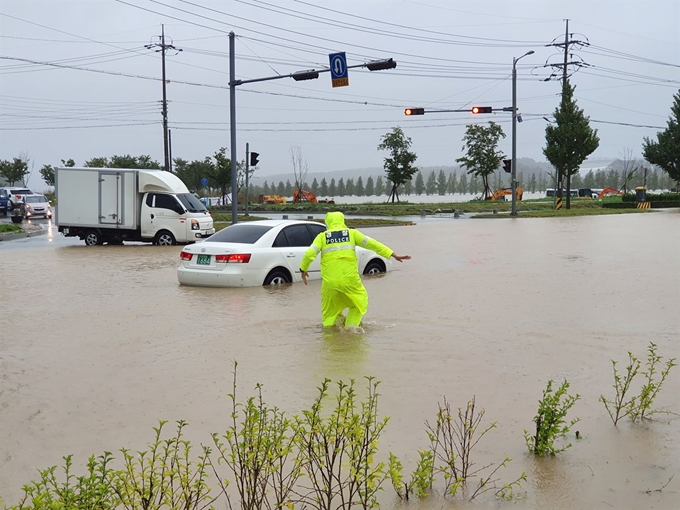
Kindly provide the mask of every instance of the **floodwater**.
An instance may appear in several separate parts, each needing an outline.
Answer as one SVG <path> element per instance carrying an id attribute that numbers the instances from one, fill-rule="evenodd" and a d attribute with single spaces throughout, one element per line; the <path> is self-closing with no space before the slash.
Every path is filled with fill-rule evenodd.
<path id="1" fill-rule="evenodd" d="M 369 234 L 414 259 L 398 265 L 392 274 L 365 280 L 371 300 L 364 334 L 321 331 L 318 282 L 275 288 L 207 289 L 178 286 L 175 273 L 180 247 L 126 246 L 87 247 L 50 236 L 0 244 L 0 279 L 3 288 L 0 321 L 0 499 L 11 505 L 21 496 L 21 486 L 37 477 L 37 469 L 60 464 L 62 456 L 72 453 L 80 469 L 89 455 L 126 448 L 141 449 L 153 439 L 152 427 L 161 419 L 189 421 L 188 439 L 209 444 L 211 432 L 223 432 L 227 426 L 233 362 L 237 359 L 240 396 L 250 396 L 256 383 L 263 383 L 265 400 L 291 414 L 309 407 L 323 378 L 361 381 L 366 374 L 381 381 L 380 411 L 391 418 L 378 447 L 383 460 L 391 450 L 402 459 L 407 474 L 414 467 L 418 449 L 427 447 L 424 421 L 434 422 L 438 404 L 444 397 L 457 409 L 473 397 L 486 410 L 485 423 L 498 423 L 471 454 L 479 466 L 510 456 L 514 460 L 499 474 L 502 481 L 512 481 L 523 472 L 528 475 L 516 503 L 498 503 L 488 498 L 470 505 L 431 497 L 417 508 L 615 509 L 676 509 L 680 500 L 680 417 L 634 425 L 624 420 L 615 428 L 598 399 L 601 393 L 613 398 L 611 360 L 627 361 L 627 350 L 644 359 L 648 342 L 655 342 L 662 357 L 680 357 L 680 212 L 673 210 L 658 213 L 552 219 L 424 220 L 415 226 L 370 229 Z M 568 438 L 575 446 L 554 458 L 537 459 L 526 450 L 522 431 L 530 428 L 546 381 L 567 379 L 581 397 L 568 416 L 581 418 Z M 655 406 L 680 412 L 680 367 L 670 373 Z M 388 483 L 381 498 L 384 508 L 402 508 Z"/>

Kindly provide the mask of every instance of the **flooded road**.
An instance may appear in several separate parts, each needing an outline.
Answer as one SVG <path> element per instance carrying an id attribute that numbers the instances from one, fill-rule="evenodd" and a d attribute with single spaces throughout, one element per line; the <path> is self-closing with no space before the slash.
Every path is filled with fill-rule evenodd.
<path id="1" fill-rule="evenodd" d="M 677 210 L 658 213 L 553 219 L 517 219 L 424 221 L 415 226 L 367 229 L 367 233 L 413 259 L 386 276 L 364 280 L 371 300 L 364 334 L 324 333 L 320 325 L 319 282 L 280 288 L 214 289 L 179 287 L 175 273 L 180 247 L 130 246 L 87 247 L 58 238 L 0 243 L 0 279 L 4 287 L 0 320 L 0 498 L 8 505 L 18 501 L 22 485 L 37 478 L 37 469 L 59 464 L 63 455 L 72 453 L 79 471 L 89 455 L 126 447 L 137 450 L 150 443 L 157 420 L 188 420 L 187 437 L 208 444 L 211 432 L 223 432 L 227 425 L 233 361 L 238 359 L 240 396 L 251 395 L 255 383 L 263 383 L 265 400 L 292 414 L 310 406 L 323 377 L 346 380 L 370 375 L 381 381 L 380 413 L 392 417 L 380 441 L 380 455 L 385 461 L 390 450 L 401 458 L 408 478 L 420 449 L 428 447 L 424 421 L 433 422 L 444 395 L 454 408 L 463 407 L 474 395 L 478 406 L 486 409 L 485 423 L 496 421 L 499 426 L 481 441 L 474 459 L 479 465 L 502 460 L 504 453 L 513 459 L 500 480 L 511 481 L 525 471 L 528 477 L 517 503 L 498 505 L 488 497 L 480 504 L 521 509 L 672 509 L 680 500 L 680 418 L 633 425 L 623 419 L 616 429 L 598 399 L 601 393 L 613 398 L 611 358 L 625 364 L 628 350 L 645 359 L 648 342 L 655 342 L 662 357 L 680 357 L 680 214 Z M 581 397 L 568 416 L 582 419 L 576 426 L 584 439 L 568 438 L 575 446 L 554 458 L 536 458 L 527 452 L 522 430 L 531 429 L 538 401 L 549 378 L 559 382 L 566 378 Z M 680 367 L 673 369 L 655 405 L 680 412 Z M 481 508 L 432 498 L 413 508 Z M 389 483 L 380 499 L 384 508 L 401 507 Z"/>

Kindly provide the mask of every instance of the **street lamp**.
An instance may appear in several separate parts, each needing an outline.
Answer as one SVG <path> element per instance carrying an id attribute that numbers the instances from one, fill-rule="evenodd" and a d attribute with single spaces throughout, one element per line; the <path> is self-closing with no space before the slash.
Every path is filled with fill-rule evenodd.
<path id="1" fill-rule="evenodd" d="M 517 112 L 517 104 L 516 83 L 517 79 L 516 64 L 523 57 L 534 54 L 534 50 L 530 50 L 523 55 L 517 58 L 513 58 L 512 81 L 512 161 L 511 165 L 512 195 L 512 204 L 511 215 L 515 217 L 517 213 L 516 206 L 517 183 L 516 176 L 516 134 Z"/>

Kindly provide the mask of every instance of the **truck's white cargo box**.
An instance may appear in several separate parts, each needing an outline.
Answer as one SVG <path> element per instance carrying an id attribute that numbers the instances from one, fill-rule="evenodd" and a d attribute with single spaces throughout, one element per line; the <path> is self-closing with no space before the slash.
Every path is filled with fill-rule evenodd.
<path id="1" fill-rule="evenodd" d="M 138 170 L 94 168 L 56 168 L 55 190 L 57 198 L 57 208 L 56 221 L 57 225 L 88 226 L 135 229 L 138 224 L 138 197 L 137 188 Z"/>

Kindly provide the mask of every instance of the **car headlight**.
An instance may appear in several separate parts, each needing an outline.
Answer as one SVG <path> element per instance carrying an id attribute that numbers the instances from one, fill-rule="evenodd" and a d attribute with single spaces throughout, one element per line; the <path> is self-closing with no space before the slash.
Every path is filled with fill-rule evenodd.
<path id="1" fill-rule="evenodd" d="M 194 230 L 200 230 L 200 226 L 198 220 L 194 219 L 192 219 L 191 222 L 191 229 Z"/>

